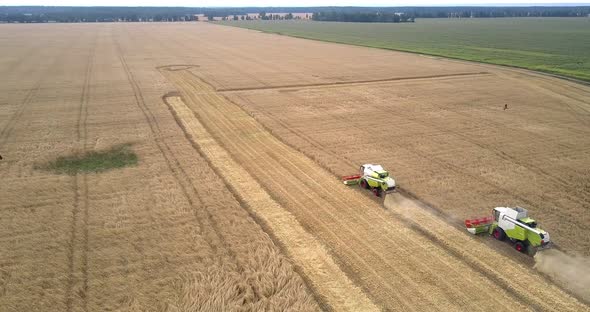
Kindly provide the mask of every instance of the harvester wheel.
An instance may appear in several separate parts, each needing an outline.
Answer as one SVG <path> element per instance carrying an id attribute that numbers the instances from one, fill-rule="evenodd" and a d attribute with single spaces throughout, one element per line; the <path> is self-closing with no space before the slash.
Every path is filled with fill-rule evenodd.
<path id="1" fill-rule="evenodd" d="M 519 241 L 515 243 L 515 249 L 520 252 L 525 252 L 526 250 L 526 246 L 523 242 Z"/>
<path id="2" fill-rule="evenodd" d="M 380 188 L 374 188 L 373 191 L 374 195 L 378 197 L 381 197 L 382 193 Z"/>
<path id="3" fill-rule="evenodd" d="M 505 239 L 505 234 L 504 230 L 498 227 L 496 227 L 493 232 L 493 235 L 496 239 L 501 241 Z"/>
<path id="4" fill-rule="evenodd" d="M 365 189 L 369 189 L 370 188 L 368 182 L 367 183 L 366 179 L 362 179 L 360 183 L 360 186 Z"/>

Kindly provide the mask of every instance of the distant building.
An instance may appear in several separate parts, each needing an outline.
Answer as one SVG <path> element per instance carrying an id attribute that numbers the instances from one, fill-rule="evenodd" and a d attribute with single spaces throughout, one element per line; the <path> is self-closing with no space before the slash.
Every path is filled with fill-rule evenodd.
<path id="1" fill-rule="evenodd" d="M 206 14 L 194 14 L 195 19 L 200 22 L 207 21 L 208 18 L 204 15 Z"/>
<path id="2" fill-rule="evenodd" d="M 249 15 L 245 14 L 247 15 L 231 15 L 226 18 L 229 20 L 235 20 L 237 17 L 237 20 L 246 20 Z"/>

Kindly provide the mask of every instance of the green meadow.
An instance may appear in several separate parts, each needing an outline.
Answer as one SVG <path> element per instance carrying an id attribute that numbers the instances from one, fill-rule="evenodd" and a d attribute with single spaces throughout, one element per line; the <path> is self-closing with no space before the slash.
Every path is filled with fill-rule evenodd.
<path id="1" fill-rule="evenodd" d="M 480 62 L 518 67 L 590 81 L 590 18 L 482 18 L 478 19 L 419 19 L 414 23 L 352 23 L 297 21 L 228 21 L 221 24 L 304 38 L 355 45 L 412 52 Z"/>

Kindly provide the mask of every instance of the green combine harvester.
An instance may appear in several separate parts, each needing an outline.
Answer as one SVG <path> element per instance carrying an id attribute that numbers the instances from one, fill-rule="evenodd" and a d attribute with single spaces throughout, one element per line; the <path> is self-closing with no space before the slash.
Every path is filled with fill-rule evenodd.
<path id="1" fill-rule="evenodd" d="M 395 191 L 396 187 L 395 181 L 381 165 L 365 164 L 360 167 L 360 174 L 356 175 L 351 175 L 342 177 L 343 183 L 347 185 L 360 185 L 362 188 L 371 190 L 375 196 L 380 197 L 384 194 L 390 193 Z"/>
<path id="2" fill-rule="evenodd" d="M 526 209 L 519 207 L 514 208 L 504 207 L 495 207 L 492 216 L 474 219 L 465 220 L 465 225 L 468 231 L 473 234 L 488 233 L 497 239 L 502 241 L 507 239 L 514 244 L 515 249 L 521 252 L 527 252 L 531 253 L 538 249 L 544 249 L 550 246 L 550 237 L 547 232 L 538 227 L 537 222 L 529 217 Z"/>

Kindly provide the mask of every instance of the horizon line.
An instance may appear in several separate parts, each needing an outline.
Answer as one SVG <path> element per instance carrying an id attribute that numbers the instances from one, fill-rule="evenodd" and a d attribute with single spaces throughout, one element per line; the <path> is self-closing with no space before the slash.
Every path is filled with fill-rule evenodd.
<path id="1" fill-rule="evenodd" d="M 0 8 L 5 7 L 51 7 L 90 8 L 94 7 L 99 8 L 179 8 L 330 8 L 334 7 L 341 8 L 393 8 L 416 7 L 542 7 L 579 6 L 581 7 L 590 6 L 590 2 L 586 3 L 530 3 L 487 3 L 483 4 L 467 3 L 462 4 L 428 5 L 402 5 L 394 6 L 372 5 L 364 5 L 360 6 L 350 5 L 296 6 L 283 6 L 285 5 L 269 6 L 249 5 L 243 6 L 162 6 L 130 6 L 104 5 L 37 5 L 33 4 L 13 5 L 0 5 Z"/>

